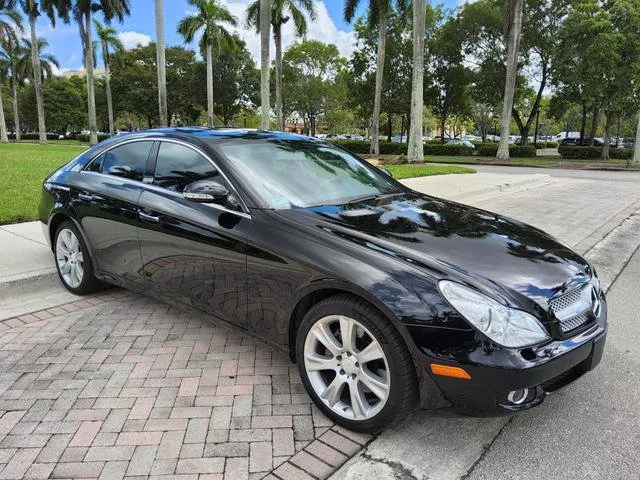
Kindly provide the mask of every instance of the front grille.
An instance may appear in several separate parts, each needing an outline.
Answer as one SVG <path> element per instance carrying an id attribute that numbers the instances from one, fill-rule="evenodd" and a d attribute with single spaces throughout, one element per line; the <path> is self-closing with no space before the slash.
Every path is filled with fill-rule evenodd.
<path id="1" fill-rule="evenodd" d="M 557 314 L 565 310 L 572 308 L 582 300 L 583 292 L 583 288 L 575 288 L 575 289 L 554 299 L 550 300 L 549 304 L 552 310 Z"/>
<path id="2" fill-rule="evenodd" d="M 589 322 L 589 317 L 587 313 L 584 313 L 560 322 L 561 329 L 563 333 L 567 333 Z"/>
<path id="3" fill-rule="evenodd" d="M 549 305 L 559 322 L 561 331 L 566 334 L 589 323 L 593 318 L 592 313 L 596 312 L 597 316 L 598 300 L 594 288 L 591 284 L 585 284 L 568 292 L 550 300 Z"/>

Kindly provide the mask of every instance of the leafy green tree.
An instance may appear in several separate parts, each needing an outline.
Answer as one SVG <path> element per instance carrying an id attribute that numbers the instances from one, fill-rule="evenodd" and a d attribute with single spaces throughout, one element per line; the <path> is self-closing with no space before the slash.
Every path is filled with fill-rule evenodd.
<path id="1" fill-rule="evenodd" d="M 22 30 L 22 20 L 19 14 L 10 6 L 4 5 L 0 1 L 0 142 L 4 143 L 8 142 L 7 130 L 4 109 L 2 99 L 2 85 L 6 77 L 11 77 L 11 68 L 6 50 L 11 50 L 13 45 L 17 45 L 17 37 L 15 29 Z"/>
<path id="2" fill-rule="evenodd" d="M 314 40 L 310 40 L 292 45 L 285 51 L 283 62 L 284 84 L 288 93 L 286 101 L 289 105 L 290 110 L 298 112 L 304 121 L 305 131 L 315 137 L 318 119 L 335 106 L 340 94 L 336 80 L 341 71 L 346 68 L 347 63 L 345 59 L 340 56 L 337 47 L 332 44 L 327 44 Z"/>
<path id="3" fill-rule="evenodd" d="M 82 44 L 84 64 L 86 71 L 87 93 L 88 117 L 91 145 L 97 144 L 97 130 L 95 96 L 94 61 L 94 53 L 92 39 L 92 17 L 98 12 L 102 12 L 105 22 L 109 24 L 115 17 L 121 24 L 125 16 L 129 15 L 129 0 L 57 0 L 58 11 L 61 18 L 68 23 L 71 17 L 77 23 Z"/>
<path id="4" fill-rule="evenodd" d="M 110 68 L 112 60 L 119 61 L 124 51 L 124 47 L 118 37 L 116 31 L 113 27 L 104 25 L 94 19 L 94 24 L 96 28 L 96 32 L 101 45 L 103 62 L 105 70 L 105 87 L 108 115 L 108 130 L 110 134 L 114 135 L 114 123 L 113 106 L 110 82 Z M 113 48 L 113 54 L 111 51 Z"/>
<path id="5" fill-rule="evenodd" d="M 376 47 L 377 53 L 376 58 L 375 83 L 373 109 L 371 124 L 371 154 L 379 155 L 379 147 L 380 118 L 385 62 L 385 54 L 387 35 L 387 23 L 388 15 L 392 12 L 394 5 L 393 0 L 368 0 L 367 17 L 367 24 L 370 29 L 377 32 L 378 39 Z M 360 0 L 345 0 L 344 15 L 345 20 L 350 23 L 353 21 L 357 9 L 360 4 Z M 405 2 L 401 2 L 400 6 L 406 8 Z"/>
<path id="6" fill-rule="evenodd" d="M 232 48 L 233 38 L 224 25 L 236 26 L 237 22 L 236 18 L 223 6 L 216 0 L 189 0 L 189 4 L 197 8 L 197 13 L 191 13 L 181 20 L 178 26 L 178 31 L 188 44 L 193 41 L 198 32 L 202 32 L 200 43 L 200 49 L 207 62 L 207 99 L 208 125 L 213 126 L 213 106 L 214 102 L 213 95 L 213 47 L 219 55 L 224 49 Z"/>
<path id="7" fill-rule="evenodd" d="M 30 38 L 32 50 L 32 60 L 35 72 L 34 81 L 35 94 L 38 118 L 39 143 L 46 144 L 47 142 L 45 120 L 44 103 L 42 93 L 42 73 L 38 48 L 36 23 L 37 19 L 40 15 L 45 14 L 49 19 L 52 26 L 55 26 L 56 14 L 56 9 L 60 7 L 61 0 L 0 0 L 0 8 L 5 8 L 14 9 L 19 5 L 28 18 L 30 29 Z"/>
<path id="8" fill-rule="evenodd" d="M 284 130 L 284 122 L 282 96 L 282 26 L 292 19 L 297 37 L 304 37 L 307 32 L 307 24 L 304 12 L 308 14 L 311 20 L 314 21 L 316 17 L 314 4 L 312 0 L 272 0 L 271 7 L 271 25 L 273 29 L 273 35 L 275 46 L 275 81 L 277 130 Z M 260 0 L 256 0 L 247 8 L 246 17 L 246 24 L 249 28 L 253 27 L 260 34 Z"/>

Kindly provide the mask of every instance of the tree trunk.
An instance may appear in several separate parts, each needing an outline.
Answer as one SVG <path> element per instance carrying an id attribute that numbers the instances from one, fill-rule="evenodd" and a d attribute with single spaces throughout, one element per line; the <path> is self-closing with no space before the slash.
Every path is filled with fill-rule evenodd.
<path id="1" fill-rule="evenodd" d="M 8 143 L 8 137 L 6 124 L 3 105 L 2 100 L 2 83 L 0 83 L 0 143 Z"/>
<path id="2" fill-rule="evenodd" d="M 638 119 L 638 127 L 636 133 L 634 147 L 634 151 L 632 159 L 631 164 L 636 166 L 640 166 L 640 114 L 639 112 Z"/>
<path id="3" fill-rule="evenodd" d="M 536 99 L 528 116 L 526 124 L 523 124 L 518 111 L 514 108 L 513 110 L 513 114 L 521 134 L 521 145 L 526 146 L 528 143 L 528 134 L 531 130 L 532 125 L 537 116 L 537 112 L 539 112 L 544 90 L 545 90 L 548 77 L 549 74 L 548 61 L 544 61 L 542 68 L 542 79 L 537 94 Z"/>
<path id="4" fill-rule="evenodd" d="M 502 160 L 509 160 L 509 145 L 510 123 L 513 106 L 517 76 L 517 71 L 518 55 L 522 25 L 523 7 L 523 0 L 510 0 L 511 10 L 511 14 L 510 23 L 508 31 L 507 68 L 505 90 L 503 102 L 502 117 L 502 124 L 499 147 L 497 153 L 497 159 Z"/>
<path id="5" fill-rule="evenodd" d="M 393 129 L 392 122 L 392 114 L 390 113 L 389 112 L 387 116 L 387 120 L 388 132 L 387 141 L 390 142 L 392 141 L 392 127 Z"/>
<path id="6" fill-rule="evenodd" d="M 580 145 L 582 145 L 584 140 L 586 127 L 587 111 L 586 105 L 583 104 L 582 109 L 581 127 L 580 132 Z"/>
<path id="7" fill-rule="evenodd" d="M 375 155 L 379 155 L 379 134 L 380 124 L 381 98 L 383 85 L 386 42 L 386 26 L 387 28 L 386 12 L 380 12 L 377 55 L 376 78 L 374 100 L 374 109 L 372 119 L 372 134 L 370 152 Z"/>
<path id="8" fill-rule="evenodd" d="M 103 43 L 103 59 L 105 71 L 105 81 L 106 95 L 108 114 L 108 124 L 109 134 L 111 135 L 115 134 L 114 117 L 111 88 L 110 87 L 110 70 L 108 60 L 108 47 L 106 43 Z"/>
<path id="9" fill-rule="evenodd" d="M 44 108 L 42 89 L 42 74 L 40 57 L 38 49 L 36 26 L 36 16 L 33 14 L 29 14 L 31 45 L 32 62 L 34 73 L 34 86 L 36 97 L 38 122 L 39 136 L 39 144 L 47 144 Z M 34 0 L 30 0 L 30 9 L 33 8 Z"/>
<path id="10" fill-rule="evenodd" d="M 426 8 L 425 0 L 414 0 L 413 7 L 413 62 L 412 83 L 411 106 L 411 114 L 407 158 L 409 163 L 424 162 L 424 151 L 422 131 L 423 123 L 423 94 L 424 60 L 425 24 Z"/>
<path id="11" fill-rule="evenodd" d="M 610 133 L 612 114 L 605 111 L 606 121 L 605 119 L 604 136 L 604 143 L 601 160 L 606 161 L 610 160 Z"/>
<path id="12" fill-rule="evenodd" d="M 446 116 L 442 116 L 441 119 L 441 144 L 445 144 L 445 137 L 446 121 L 447 117 Z"/>
<path id="13" fill-rule="evenodd" d="M 164 17 L 163 0 L 155 0 L 156 44 L 158 91 L 159 119 L 159 126 L 164 127 L 168 126 L 167 108 L 166 68 L 165 52 Z"/>
<path id="14" fill-rule="evenodd" d="M 21 135 L 19 115 L 18 99 L 17 84 L 16 80 L 12 78 L 12 101 L 14 118 L 15 138 L 17 142 L 21 139 Z"/>
<path id="15" fill-rule="evenodd" d="M 88 111 L 88 117 L 90 136 L 90 144 L 93 145 L 97 144 L 97 133 L 96 110 L 94 84 L 94 73 L 91 28 L 91 13 L 89 10 L 85 15 L 84 20 L 85 18 L 84 32 L 81 27 L 81 34 L 83 37 L 85 60 L 86 77 L 87 87 Z"/>
<path id="16" fill-rule="evenodd" d="M 275 45 L 275 71 L 276 107 L 277 130 L 284 131 L 283 104 L 282 91 L 283 93 L 282 52 L 282 47 L 281 24 L 279 24 L 274 26 L 274 31 L 273 33 Z"/>
<path id="17" fill-rule="evenodd" d="M 208 126 L 213 126 L 213 74 L 212 51 L 212 47 L 209 43 L 207 46 L 207 58 L 206 62 L 207 76 L 206 74 L 207 82 L 207 118 Z"/>
<path id="18" fill-rule="evenodd" d="M 264 131 L 269 129 L 270 111 L 270 32 L 271 0 L 260 0 L 259 19 L 261 47 L 261 127 Z"/>
<path id="19" fill-rule="evenodd" d="M 594 144 L 595 137 L 597 130 L 597 125 L 600 114 L 600 110 L 596 107 L 593 111 L 593 115 L 591 128 L 589 137 L 590 139 L 589 146 L 593 146 Z"/>

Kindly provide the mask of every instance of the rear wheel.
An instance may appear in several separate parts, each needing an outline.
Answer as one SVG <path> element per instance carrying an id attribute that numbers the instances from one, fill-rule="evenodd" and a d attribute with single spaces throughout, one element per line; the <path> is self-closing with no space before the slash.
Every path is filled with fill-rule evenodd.
<path id="1" fill-rule="evenodd" d="M 105 286 L 94 276 L 93 265 L 82 236 L 73 222 L 69 221 L 62 222 L 56 232 L 54 244 L 54 252 L 56 263 L 57 272 L 64 286 L 74 294 L 83 295 L 96 292 Z"/>
<path id="2" fill-rule="evenodd" d="M 341 295 L 321 301 L 307 313 L 298 330 L 296 347 L 298 367 L 304 384 L 315 403 L 332 420 L 352 430 L 367 432 L 374 432 L 380 430 L 405 414 L 414 406 L 417 394 L 415 369 L 409 353 L 400 335 L 390 322 L 368 304 L 351 296 Z"/>

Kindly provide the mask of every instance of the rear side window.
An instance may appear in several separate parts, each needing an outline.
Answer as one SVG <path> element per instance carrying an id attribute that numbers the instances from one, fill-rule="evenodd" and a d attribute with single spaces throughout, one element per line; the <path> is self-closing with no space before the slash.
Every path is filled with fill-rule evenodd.
<path id="1" fill-rule="evenodd" d="M 139 141 L 125 144 L 111 149 L 99 156 L 96 160 L 101 160 L 100 172 L 139 181 L 143 180 L 146 165 L 149 154 L 153 145 L 153 141 Z M 89 166 L 88 170 L 96 171 L 97 167 L 93 163 Z"/>
<path id="2" fill-rule="evenodd" d="M 158 153 L 153 184 L 167 189 L 181 193 L 187 185 L 198 180 L 211 179 L 225 183 L 217 168 L 206 158 L 195 150 L 179 144 L 167 142 L 161 142 Z"/>

